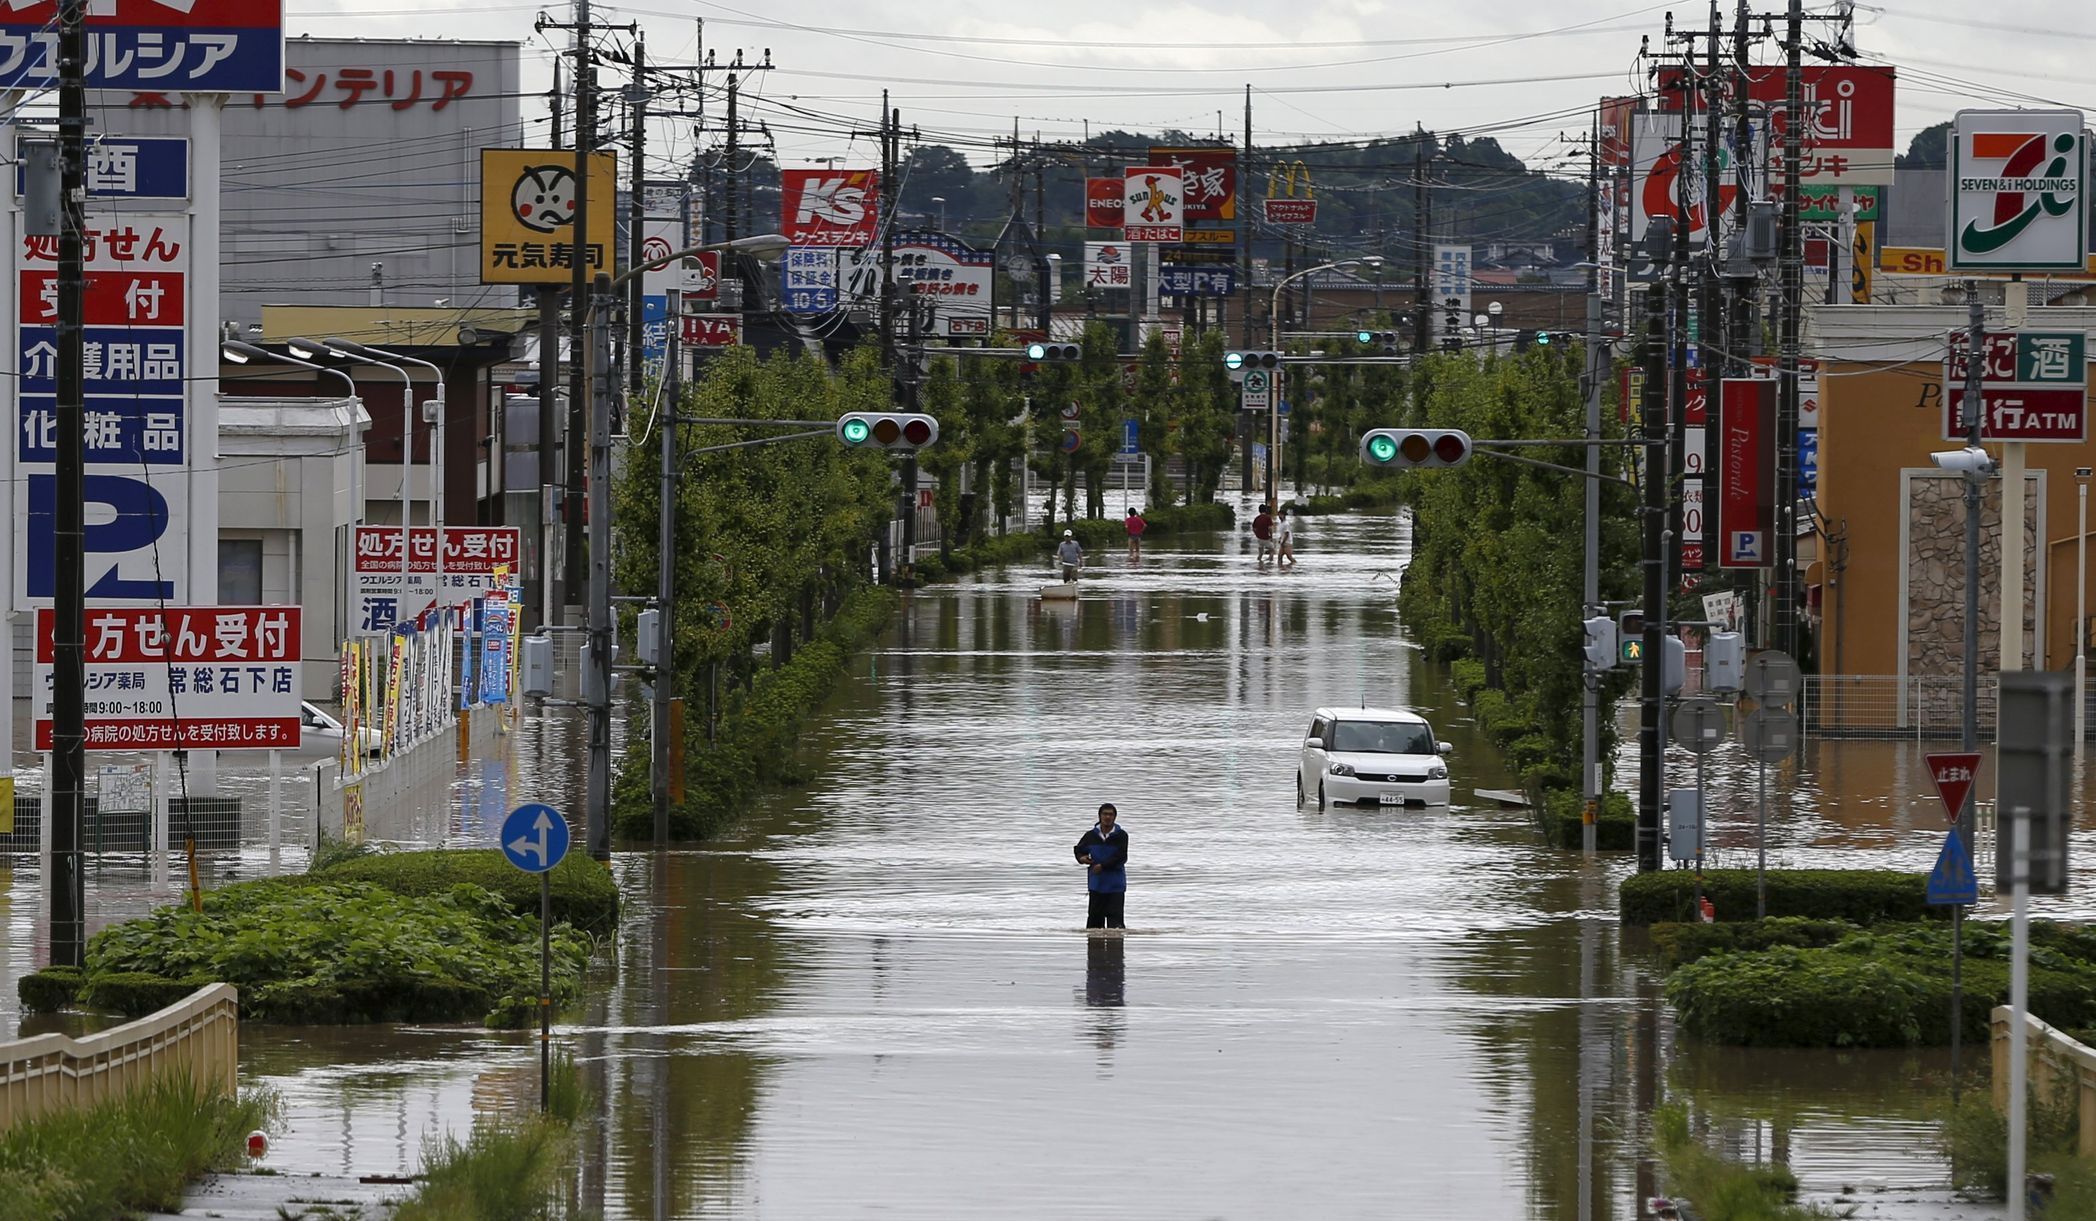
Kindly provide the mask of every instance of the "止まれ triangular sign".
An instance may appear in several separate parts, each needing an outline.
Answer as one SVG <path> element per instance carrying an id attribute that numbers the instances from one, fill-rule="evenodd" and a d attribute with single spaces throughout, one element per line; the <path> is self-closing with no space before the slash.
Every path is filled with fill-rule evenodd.
<path id="1" fill-rule="evenodd" d="M 1974 783 L 1981 758 L 1979 752 L 1928 753 L 1925 757 L 1934 784 L 1945 807 L 1947 820 L 1956 824 Z"/>
<path id="2" fill-rule="evenodd" d="M 1978 885 L 1971 858 L 1954 827 L 1947 835 L 1944 845 L 1927 881 L 1926 900 L 1929 905 L 1969 905 L 1978 902 Z"/>

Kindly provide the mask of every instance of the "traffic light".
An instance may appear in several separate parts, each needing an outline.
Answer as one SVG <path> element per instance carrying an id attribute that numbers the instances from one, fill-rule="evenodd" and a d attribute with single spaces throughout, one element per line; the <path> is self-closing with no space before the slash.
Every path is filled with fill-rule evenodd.
<path id="1" fill-rule="evenodd" d="M 1551 346 L 1555 340 L 1555 333 L 1547 331 L 1538 331 L 1535 336 L 1535 343 L 1540 346 Z"/>
<path id="2" fill-rule="evenodd" d="M 1363 435 L 1360 446 L 1362 461 L 1369 466 L 1387 469 L 1456 466 L 1467 461 L 1471 453 L 1471 438 L 1464 431 L 1439 429 L 1374 429 Z"/>
<path id="3" fill-rule="evenodd" d="M 1679 637 L 1670 633 L 1663 638 L 1663 667 L 1662 683 L 1664 694 L 1670 696 L 1678 694 L 1684 688 L 1686 673 L 1685 644 Z"/>
<path id="4" fill-rule="evenodd" d="M 1709 635 L 1704 648 L 1704 687 L 1713 692 L 1739 691 L 1743 685 L 1745 650 L 1742 636 L 1735 632 L 1715 631 Z"/>
<path id="5" fill-rule="evenodd" d="M 1276 351 L 1230 351 L 1225 354 L 1224 361 L 1226 369 L 1232 372 L 1239 372 L 1249 369 L 1276 369 L 1280 363 L 1281 354 Z"/>
<path id="6" fill-rule="evenodd" d="M 859 412 L 845 414 L 836 423 L 836 436 L 846 447 L 857 449 L 895 449 L 914 450 L 936 442 L 939 435 L 939 424 L 933 416 L 919 413 L 893 413 Z"/>
<path id="7" fill-rule="evenodd" d="M 1355 338 L 1358 343 L 1365 345 L 1376 345 L 1386 352 L 1393 352 L 1397 349 L 1398 335 L 1396 331 L 1373 331 L 1364 329 L 1355 332 Z"/>
<path id="8" fill-rule="evenodd" d="M 1620 613 L 1617 620 L 1619 653 L 1621 661 L 1626 664 L 1636 664 L 1644 661 L 1645 616 L 1643 610 L 1629 610 Z"/>
<path id="9" fill-rule="evenodd" d="M 1034 342 L 1029 344 L 1026 350 L 1026 358 L 1033 361 L 1072 362 L 1080 360 L 1082 355 L 1081 344 Z"/>
<path id="10" fill-rule="evenodd" d="M 1618 664 L 1617 623 L 1606 615 L 1600 615 L 1584 619 L 1584 649 L 1587 669 L 1598 671 L 1614 668 Z"/>

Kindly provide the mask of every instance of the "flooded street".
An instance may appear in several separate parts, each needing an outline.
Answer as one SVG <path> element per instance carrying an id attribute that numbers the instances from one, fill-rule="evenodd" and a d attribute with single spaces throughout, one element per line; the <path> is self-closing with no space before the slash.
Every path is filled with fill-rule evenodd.
<path id="1" fill-rule="evenodd" d="M 1300 571 L 1262 572 L 1237 536 L 1097 557 L 1075 608 L 1039 603 L 1040 570 L 1015 568 L 917 592 L 806 737 L 811 783 L 774 797 L 720 841 L 672 853 L 622 852 L 613 862 L 628 906 L 587 1011 L 557 1032 L 595 1097 L 576 1200 L 613 1217 L 706 1218 L 1139 1216 L 1169 1218 L 1631 1218 L 1663 1185 L 1643 1153 L 1652 1108 L 1685 1100 L 1729 1152 L 1787 1160 L 1811 1192 L 1872 1191 L 1873 1216 L 1989 1215 L 1901 1202 L 1940 1197 L 1947 1175 L 1933 1142 L 1942 1053 L 1749 1052 L 1692 1045 L 1674 1033 L 1643 938 L 1618 934 L 1613 894 L 1632 862 L 1544 848 L 1527 814 L 1473 796 L 1512 783 L 1437 674 L 1403 638 L 1393 603 L 1404 528 L 1391 516 L 1312 517 L 1298 527 Z M 411 1173 L 428 1134 L 536 1097 L 536 1054 L 521 1034 L 451 1028 L 293 1029 L 251 1023 L 241 1030 L 244 1081 L 280 1090 L 287 1120 L 267 1163 L 282 1172 Z M 1912 743 L 1811 743 L 1796 796 L 1772 816 L 1772 862 L 1928 868 L 1942 827 Z M 1362 704 L 1415 707 L 1452 744 L 1453 804 L 1429 810 L 1296 806 L 1295 761 L 1314 707 Z M 448 843 L 488 843 L 503 810 L 523 799 L 574 805 L 579 737 L 571 721 L 525 719 L 502 762 L 474 765 L 452 799 Z M 1084 878 L 1069 849 L 1109 799 L 1131 836 L 1127 935 L 1086 936 Z M 1754 774 L 1724 750 L 1712 771 L 1725 864 L 1752 864 Z M 13 930 L 27 930 L 34 871 L 15 873 Z"/>

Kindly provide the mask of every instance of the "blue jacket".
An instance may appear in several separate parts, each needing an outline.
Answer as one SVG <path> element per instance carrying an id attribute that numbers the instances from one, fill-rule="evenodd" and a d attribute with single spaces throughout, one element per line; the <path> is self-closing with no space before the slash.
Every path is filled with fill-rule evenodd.
<path id="1" fill-rule="evenodd" d="M 1104 866 L 1096 871 L 1087 868 L 1088 891 L 1095 893 L 1125 893 L 1127 886 L 1125 867 L 1128 858 L 1129 838 L 1125 830 L 1116 826 L 1111 833 L 1102 837 L 1097 826 L 1087 831 L 1074 847 L 1073 854 L 1081 864 L 1090 858 L 1090 863 Z"/>

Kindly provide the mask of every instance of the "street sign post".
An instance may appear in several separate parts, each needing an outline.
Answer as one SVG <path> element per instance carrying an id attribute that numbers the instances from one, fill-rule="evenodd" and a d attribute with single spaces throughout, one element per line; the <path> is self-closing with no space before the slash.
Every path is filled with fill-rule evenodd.
<path id="1" fill-rule="evenodd" d="M 1272 376 L 1267 370 L 1251 369 L 1244 373 L 1242 381 L 1242 409 L 1249 411 L 1264 411 L 1270 408 L 1272 400 Z"/>
<path id="2" fill-rule="evenodd" d="M 1726 730 L 1724 710 L 1713 700 L 1704 698 L 1682 700 L 1675 708 L 1672 725 L 1674 740 L 1699 758 L 1712 752 L 1724 739 Z"/>
<path id="3" fill-rule="evenodd" d="M 1799 733 L 1798 717 L 1778 705 L 1777 697 L 1786 692 L 1795 696 L 1796 665 L 1783 653 L 1765 653 L 1750 661 L 1747 667 L 1749 692 L 1760 686 L 1762 705 L 1746 716 L 1741 725 L 1741 743 L 1748 754 L 1757 760 L 1757 918 L 1766 917 L 1765 889 L 1767 802 L 1766 772 L 1768 763 L 1779 763 L 1794 752 Z M 1761 667 L 1757 675 L 1755 661 L 1776 659 Z"/>
<path id="4" fill-rule="evenodd" d="M 1743 693 L 1765 707 L 1783 707 L 1795 702 L 1800 686 L 1800 674 L 1797 664 L 1788 654 L 1778 650 L 1764 650 L 1749 658 L 1744 670 Z"/>
<path id="5" fill-rule="evenodd" d="M 531 802 L 513 810 L 504 820 L 498 842 L 505 856 L 519 869 L 540 876 L 541 920 L 541 986 L 540 990 L 541 1110 L 548 1110 L 550 1099 L 550 872 L 566 856 L 572 839 L 566 819 L 551 806 Z"/>

